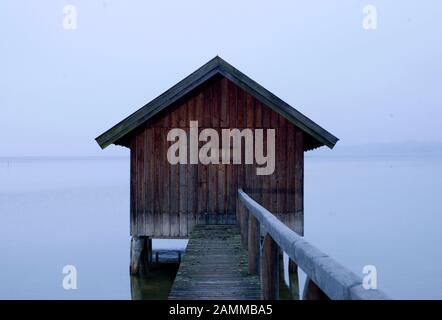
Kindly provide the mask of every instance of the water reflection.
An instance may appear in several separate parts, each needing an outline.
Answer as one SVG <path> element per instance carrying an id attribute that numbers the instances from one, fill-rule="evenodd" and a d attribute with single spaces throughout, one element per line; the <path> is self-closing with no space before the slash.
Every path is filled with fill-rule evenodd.
<path id="1" fill-rule="evenodd" d="M 128 210 L 129 204 L 129 160 L 17 160 L 5 162 L 0 159 L 0 299 L 124 299 L 142 297 L 142 294 L 131 295 L 128 270 L 129 260 Z M 402 299 L 434 299 L 442 297 L 442 250 L 432 250 L 435 244 L 442 242 L 442 203 L 440 195 L 442 188 L 442 159 L 439 155 L 432 157 L 387 157 L 327 159 L 306 159 L 305 169 L 306 239 L 360 276 L 363 265 L 375 264 L 378 270 L 378 285 L 392 297 Z M 63 265 L 74 264 L 79 272 L 79 290 L 64 290 L 61 284 Z M 174 240 L 153 241 L 156 249 L 185 248 L 185 244 L 178 243 Z M 299 285 L 301 294 L 305 281 L 305 274 L 299 270 Z M 145 297 L 154 299 L 167 296 L 164 292 L 155 292 Z M 376 230 L 376 242 L 373 242 L 372 230 Z M 146 284 L 152 286 L 160 277 Z M 413 255 L 403 254 L 413 250 Z M 430 264 L 421 263 L 432 260 Z"/>
<path id="2" fill-rule="evenodd" d="M 130 276 L 131 292 L 131 296 L 132 300 L 156 300 L 167 299 L 180 264 L 176 263 L 159 263 L 151 266 L 148 272 L 144 275 Z"/>
<path id="3" fill-rule="evenodd" d="M 180 250 L 169 250 L 157 251 L 153 253 L 152 266 L 142 266 L 140 275 L 130 276 L 131 296 L 131 300 L 157 300 L 168 299 L 169 294 L 179 267 L 179 256 Z M 289 270 L 288 260 L 285 256 L 285 259 L 281 259 L 281 267 L 279 281 L 280 295 L 280 299 L 285 300 L 299 300 L 299 293 L 298 270 Z"/>
<path id="4" fill-rule="evenodd" d="M 177 272 L 179 267 L 179 263 L 159 263 L 154 265 L 150 268 L 149 272 L 144 275 L 130 276 L 131 294 L 132 300 L 158 300 L 167 299 Z M 289 284 L 285 281 L 283 274 L 285 273 L 280 273 L 280 299 L 287 300 L 299 300 L 299 290 L 297 277 L 297 273 L 290 273 Z"/>

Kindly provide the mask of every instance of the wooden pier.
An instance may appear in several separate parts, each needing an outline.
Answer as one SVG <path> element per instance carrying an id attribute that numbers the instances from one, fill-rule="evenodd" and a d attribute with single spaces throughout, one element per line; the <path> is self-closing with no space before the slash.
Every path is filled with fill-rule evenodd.
<path id="1" fill-rule="evenodd" d="M 153 264 L 152 239 L 190 239 L 170 295 L 170 299 L 279 299 L 280 253 L 285 252 L 290 259 L 291 278 L 297 283 L 297 269 L 302 269 L 308 277 L 302 299 L 387 299 L 381 291 L 363 289 L 362 279 L 313 246 L 303 238 L 304 222 L 304 153 L 322 146 L 333 148 L 339 139 L 231 65 L 217 56 L 150 102 L 95 139 L 102 148 L 112 144 L 130 148 L 130 221 L 131 246 L 130 271 L 133 275 L 149 271 L 149 264 Z M 254 146 L 255 152 L 246 152 L 246 145 Z M 258 174 L 258 169 L 268 168 L 265 174 Z"/>
<path id="2" fill-rule="evenodd" d="M 184 256 L 169 296 L 170 299 L 215 299 L 219 300 L 224 299 L 260 299 L 261 295 L 259 276 L 255 275 L 249 275 L 248 270 L 248 260 L 246 250 L 242 247 L 240 235 L 235 225 L 200 225 L 195 227 L 192 233 Z"/>
<path id="3" fill-rule="evenodd" d="M 279 299 L 280 263 L 280 253 L 285 251 L 294 267 L 292 272 L 297 273 L 298 266 L 305 272 L 307 279 L 302 296 L 303 300 L 321 300 L 325 299 L 348 300 L 390 299 L 381 290 L 363 289 L 361 278 L 312 245 L 289 228 L 274 215 L 254 200 L 241 189 L 238 190 L 237 217 L 238 225 L 202 225 L 196 226 L 190 237 L 187 249 L 169 295 L 169 299 L 203 300 L 214 299 L 261 299 L 270 300 Z"/>

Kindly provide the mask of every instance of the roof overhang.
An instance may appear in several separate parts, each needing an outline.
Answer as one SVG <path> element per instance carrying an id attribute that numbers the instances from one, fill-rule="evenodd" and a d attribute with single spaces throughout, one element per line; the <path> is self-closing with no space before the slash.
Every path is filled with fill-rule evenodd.
<path id="1" fill-rule="evenodd" d="M 102 149 L 106 148 L 109 145 L 118 141 L 131 132 L 139 126 L 195 89 L 211 78 L 219 74 L 225 77 L 275 111 L 283 116 L 318 142 L 317 146 L 325 145 L 332 149 L 339 139 L 279 98 L 250 78 L 219 57 L 217 56 L 159 96 L 123 120 L 118 123 L 95 139 Z"/>

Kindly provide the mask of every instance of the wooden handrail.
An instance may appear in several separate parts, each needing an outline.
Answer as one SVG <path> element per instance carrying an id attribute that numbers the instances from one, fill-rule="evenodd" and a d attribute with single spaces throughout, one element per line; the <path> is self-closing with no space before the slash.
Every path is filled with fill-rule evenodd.
<path id="1" fill-rule="evenodd" d="M 254 200 L 241 189 L 238 189 L 238 200 L 248 209 L 249 217 L 246 228 L 241 228 L 241 234 L 246 233 L 245 240 L 249 251 L 249 272 L 253 273 L 260 272 L 263 283 L 263 298 L 278 299 L 277 285 L 272 285 L 266 275 L 271 274 L 277 268 L 279 257 L 275 258 L 275 244 L 281 248 L 306 274 L 308 280 L 306 284 L 310 289 L 322 291 L 328 298 L 335 300 L 385 300 L 390 298 L 378 289 L 364 289 L 362 285 L 362 278 L 357 275 L 309 243 L 283 223 L 274 215 Z M 261 255 L 260 250 L 263 255 L 272 255 L 261 259 L 261 268 L 270 268 L 271 270 L 258 270 L 253 263 L 256 259 L 256 254 Z M 265 230 L 264 244 L 259 251 L 260 234 L 259 226 Z M 239 216 L 240 224 L 244 224 L 245 216 Z M 269 262 L 274 262 L 275 266 L 269 266 Z M 280 279 L 272 279 L 274 283 Z M 252 261 L 252 269 L 250 267 Z"/>

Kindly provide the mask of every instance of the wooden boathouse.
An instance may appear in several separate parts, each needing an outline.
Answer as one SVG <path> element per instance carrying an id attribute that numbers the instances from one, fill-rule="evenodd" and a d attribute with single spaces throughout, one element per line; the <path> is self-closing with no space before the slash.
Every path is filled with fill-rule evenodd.
<path id="1" fill-rule="evenodd" d="M 304 152 L 323 146 L 333 148 L 338 139 L 327 131 L 222 59 L 217 56 L 168 90 L 95 139 L 102 148 L 114 144 L 130 148 L 130 233 L 132 237 L 131 258 L 131 274 L 137 273 L 143 264 L 151 260 L 151 238 L 191 238 L 171 294 L 171 298 L 276 298 L 277 252 L 281 247 L 301 268 L 303 261 L 309 261 L 308 253 L 292 248 L 297 242 L 306 245 L 302 237 L 304 228 Z M 221 136 L 224 129 L 274 130 L 274 172 L 266 175 L 256 175 L 256 168 L 260 166 L 256 161 L 245 163 L 246 152 L 241 153 L 240 163 L 218 161 L 207 164 L 191 162 L 172 164 L 168 160 L 168 151 L 173 142 L 167 138 L 170 131 L 177 128 L 191 135 L 191 124 L 198 122 L 198 130 L 213 129 Z M 311 283 L 309 291 L 332 298 L 350 297 L 349 290 L 355 287 L 356 282 L 340 284 L 341 279 L 332 279 L 336 285 L 331 291 L 319 282 L 323 281 L 307 271 Z M 345 286 L 346 292 L 332 296 L 338 285 Z M 218 157 L 227 152 L 229 157 L 233 151 L 231 146 L 226 149 L 220 148 Z M 199 137 L 196 148 L 202 148 L 207 141 Z M 295 252 L 307 255 L 296 262 Z M 218 282 L 215 275 L 218 271 L 222 273 Z M 193 258 L 204 262 L 195 264 Z"/>

